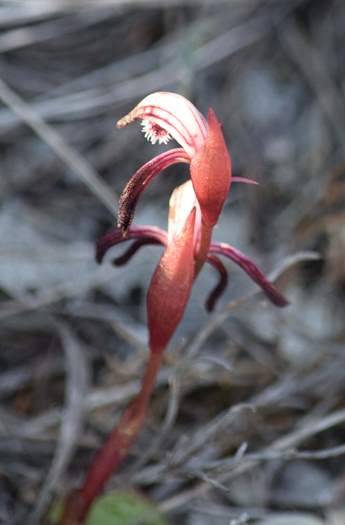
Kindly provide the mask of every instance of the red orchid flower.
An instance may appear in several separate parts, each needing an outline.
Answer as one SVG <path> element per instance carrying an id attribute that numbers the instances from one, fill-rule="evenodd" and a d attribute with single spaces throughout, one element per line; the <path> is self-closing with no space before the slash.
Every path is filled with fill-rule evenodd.
<path id="1" fill-rule="evenodd" d="M 116 244 L 135 239 L 128 251 L 114 262 L 118 265 L 123 264 L 144 244 L 160 244 L 166 247 L 152 279 L 147 298 L 148 321 L 150 337 L 150 348 L 152 352 L 162 351 L 168 343 L 183 315 L 191 291 L 192 283 L 206 261 L 215 267 L 219 274 L 219 283 L 212 292 L 206 304 L 208 310 L 212 310 L 218 298 L 227 285 L 227 272 L 218 255 L 228 257 L 243 269 L 262 289 L 270 300 L 277 306 L 285 306 L 287 301 L 252 261 L 238 250 L 226 244 L 211 243 L 212 229 L 217 222 L 232 181 L 256 184 L 251 180 L 231 176 L 231 162 L 220 125 L 212 109 L 209 110 L 207 122 L 201 113 L 184 96 L 166 92 L 159 92 L 147 96 L 127 115 L 118 121 L 117 126 L 121 128 L 135 120 L 141 120 L 145 136 L 153 143 L 167 143 L 173 136 L 182 147 L 163 152 L 142 166 L 130 179 L 120 197 L 118 221 L 118 228 L 101 239 L 98 244 L 97 260 L 101 261 L 107 250 Z M 131 227 L 137 202 L 141 193 L 157 174 L 169 166 L 179 162 L 190 163 L 191 180 L 174 190 L 170 202 L 168 234 L 154 227 Z"/>
<path id="2" fill-rule="evenodd" d="M 153 143 L 167 143 L 172 136 L 182 146 L 162 153 L 142 166 L 132 177 L 122 193 L 119 204 L 118 227 L 101 238 L 97 245 L 97 261 L 101 262 L 110 248 L 124 242 L 131 242 L 130 247 L 113 261 L 115 265 L 124 265 L 144 245 L 160 245 L 164 247 L 164 252 L 153 275 L 147 297 L 147 304 L 150 357 L 140 392 L 123 415 L 118 426 L 110 435 L 92 464 L 81 489 L 72 495 L 66 506 L 62 524 L 81 523 L 94 499 L 128 452 L 142 425 L 163 353 L 181 320 L 190 296 L 193 283 L 205 262 L 213 266 L 219 274 L 219 281 L 206 300 L 206 307 L 210 312 L 227 285 L 228 279 L 226 268 L 218 256 L 222 255 L 230 259 L 243 269 L 261 288 L 271 302 L 280 307 L 287 305 L 287 300 L 267 279 L 255 263 L 238 250 L 227 244 L 211 242 L 212 230 L 217 222 L 232 181 L 256 183 L 247 179 L 231 177 L 231 163 L 220 125 L 213 111 L 209 109 L 208 122 L 185 97 L 171 93 L 159 92 L 147 96 L 126 116 L 117 123 L 122 128 L 134 120 L 141 119 L 145 136 Z M 170 199 L 167 232 L 153 226 L 131 226 L 139 196 L 152 179 L 164 169 L 178 162 L 190 163 L 191 179 L 175 189 Z"/>
<path id="3" fill-rule="evenodd" d="M 159 92 L 147 96 L 127 115 L 118 121 L 117 126 L 121 128 L 136 120 L 141 120 L 145 137 L 154 144 L 157 142 L 166 144 L 173 137 L 182 147 L 163 152 L 145 164 L 133 175 L 121 194 L 119 205 L 118 224 L 125 234 L 132 221 L 139 196 L 156 175 L 171 165 L 182 162 L 190 164 L 191 177 L 202 215 L 203 222 L 210 228 L 216 224 L 232 181 L 236 181 L 256 184 L 256 182 L 240 177 L 231 177 L 231 160 L 223 136 L 220 125 L 212 109 L 209 110 L 208 123 L 202 114 L 184 97 L 175 93 Z"/>

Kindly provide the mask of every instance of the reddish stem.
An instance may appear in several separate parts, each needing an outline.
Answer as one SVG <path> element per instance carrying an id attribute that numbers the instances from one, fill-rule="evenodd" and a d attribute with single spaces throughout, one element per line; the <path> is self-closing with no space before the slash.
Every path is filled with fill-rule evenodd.
<path id="1" fill-rule="evenodd" d="M 81 488 L 73 493 L 68 499 L 66 503 L 63 516 L 60 525 L 73 525 L 82 524 L 91 506 L 95 499 L 101 492 L 105 485 L 127 455 L 141 428 L 145 417 L 149 401 L 161 362 L 163 353 L 151 353 L 140 391 L 136 397 L 131 403 L 124 413 L 118 425 L 111 433 L 93 461 L 86 476 L 83 484 Z"/>

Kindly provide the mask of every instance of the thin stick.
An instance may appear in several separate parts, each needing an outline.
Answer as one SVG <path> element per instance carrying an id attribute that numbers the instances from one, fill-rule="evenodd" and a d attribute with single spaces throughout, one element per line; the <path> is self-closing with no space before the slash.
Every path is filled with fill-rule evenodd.
<path id="1" fill-rule="evenodd" d="M 76 151 L 68 144 L 64 140 L 58 132 L 48 124 L 20 97 L 0 78 L 0 99 L 20 117 L 22 121 L 26 123 L 57 155 L 99 199 L 110 212 L 113 216 L 116 211 L 115 201 L 117 201 L 117 196 L 99 176 L 90 164 Z"/>
<path id="2" fill-rule="evenodd" d="M 88 512 L 94 500 L 99 494 L 109 479 L 118 468 L 127 455 L 131 446 L 137 437 L 145 418 L 152 391 L 155 384 L 156 378 L 161 363 L 163 352 L 150 353 L 150 359 L 142 382 L 142 386 L 139 393 L 124 413 L 118 425 L 111 433 L 101 449 L 94 459 L 83 484 L 80 490 L 76 491 L 68 498 L 60 525 L 71 525 L 82 523 Z"/>
<path id="3" fill-rule="evenodd" d="M 28 520 L 28 525 L 38 525 L 49 504 L 52 495 L 65 470 L 76 447 L 80 436 L 85 408 L 84 401 L 88 386 L 89 373 L 85 356 L 80 344 L 74 335 L 66 325 L 60 322 L 52 321 L 60 333 L 63 344 L 66 358 L 66 407 L 62 424 L 60 428 L 60 434 L 54 457 L 47 475 L 44 480 L 41 491 L 39 495 L 34 509 Z"/>

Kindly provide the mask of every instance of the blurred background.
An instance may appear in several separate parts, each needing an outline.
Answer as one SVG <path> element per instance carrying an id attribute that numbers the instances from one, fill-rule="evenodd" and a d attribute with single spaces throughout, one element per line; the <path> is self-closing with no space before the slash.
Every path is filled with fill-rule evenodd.
<path id="1" fill-rule="evenodd" d="M 95 240 L 115 225 L 118 195 L 133 172 L 146 161 L 170 146 L 152 146 L 145 140 L 137 124 L 118 131 L 114 123 L 146 95 L 157 90 L 175 91 L 189 98 L 204 114 L 212 107 L 223 124 L 236 175 L 257 179 L 259 186 L 234 185 L 213 238 L 232 244 L 254 258 L 286 294 L 292 304 L 282 311 L 268 304 L 247 277 L 229 263 L 230 285 L 211 317 L 204 312 L 204 301 L 217 279 L 211 269 L 203 269 L 184 319 L 166 355 L 146 425 L 130 457 L 108 488 L 134 488 L 161 508 L 170 524 L 201 525 L 345 525 L 345 355 L 344 351 L 345 237 L 345 102 L 345 2 L 338 0 L 101 0 L 87 1 L 15 0 L 0 3 L 0 524 L 42 523 L 49 504 L 79 483 L 90 459 L 137 390 L 147 357 L 145 295 L 161 249 L 145 247 L 126 267 L 114 268 L 109 257 L 100 267 L 94 261 Z M 139 201 L 135 223 L 166 226 L 168 197 L 175 186 L 188 178 L 188 168 L 183 165 L 169 169 L 152 184 Z"/>

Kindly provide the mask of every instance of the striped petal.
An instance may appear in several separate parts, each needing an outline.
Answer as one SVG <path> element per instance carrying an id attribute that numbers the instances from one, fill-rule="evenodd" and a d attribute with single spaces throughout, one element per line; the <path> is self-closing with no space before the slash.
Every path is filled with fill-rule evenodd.
<path id="1" fill-rule="evenodd" d="M 195 107 L 191 102 L 181 95 L 175 93 L 165 92 L 156 92 L 146 97 L 128 114 L 117 122 L 117 127 L 121 128 L 136 120 L 143 120 L 148 123 L 153 123 L 156 127 L 144 131 L 148 134 L 148 138 L 153 142 L 159 141 L 164 142 L 164 137 L 160 131 L 163 130 L 174 138 L 182 147 L 191 158 L 198 150 L 202 145 L 206 138 L 207 132 L 207 125 L 204 117 Z"/>

